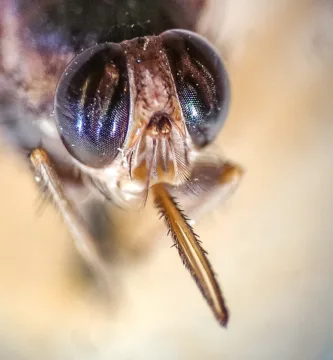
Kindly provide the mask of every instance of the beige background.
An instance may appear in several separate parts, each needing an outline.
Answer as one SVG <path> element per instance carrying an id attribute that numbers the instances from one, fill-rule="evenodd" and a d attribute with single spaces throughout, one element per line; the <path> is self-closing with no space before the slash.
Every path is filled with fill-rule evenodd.
<path id="1" fill-rule="evenodd" d="M 333 119 L 332 83 L 333 79 L 333 11 L 328 1 L 242 1 L 211 1 L 200 25 L 203 32 L 218 45 L 225 56 L 232 83 L 233 99 L 230 117 L 217 143 L 219 150 L 245 167 L 246 174 L 238 191 L 228 202 L 200 220 L 196 226 L 218 274 L 231 312 L 229 330 L 221 330 L 171 246 L 171 240 L 163 236 L 153 241 L 143 225 L 134 235 L 138 238 L 136 246 L 146 254 L 133 262 L 126 258 L 114 267 L 116 296 L 110 308 L 102 307 L 96 293 L 88 287 L 76 270 L 79 264 L 70 238 L 57 213 L 49 206 L 38 216 L 38 193 L 27 167 L 19 158 L 4 149 L 0 154 L 0 359 L 239 359 L 313 359 L 328 360 L 333 358 L 333 237 L 333 163 L 332 159 Z"/>

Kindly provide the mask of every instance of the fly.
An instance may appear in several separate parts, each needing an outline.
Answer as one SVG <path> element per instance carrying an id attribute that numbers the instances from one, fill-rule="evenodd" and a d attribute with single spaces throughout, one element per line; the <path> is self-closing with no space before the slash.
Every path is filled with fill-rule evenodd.
<path id="1" fill-rule="evenodd" d="M 216 197 L 238 181 L 242 173 L 241 168 L 233 163 L 207 156 L 205 148 L 213 143 L 226 118 L 230 99 L 229 79 L 224 65 L 216 51 L 205 39 L 192 31 L 195 24 L 194 0 L 174 0 L 155 2 L 151 0 L 131 1 L 96 1 L 92 6 L 88 0 L 40 0 L 36 1 L 12 0 L 4 3 L 0 21 L 1 46 L 0 59 L 0 91 L 1 103 L 0 124 L 6 137 L 11 139 L 19 148 L 28 150 L 35 176 L 62 216 L 80 252 L 92 267 L 104 278 L 108 276 L 94 239 L 77 205 L 65 189 L 69 181 L 77 181 L 82 187 L 91 188 L 116 205 L 126 208 L 137 208 L 145 205 L 148 194 L 152 194 L 155 205 L 163 218 L 180 256 L 221 325 L 227 326 L 228 311 L 213 269 L 201 244 L 177 198 L 185 202 L 195 193 L 196 199 L 189 208 L 193 210 L 202 206 L 199 201 L 210 195 Z"/>

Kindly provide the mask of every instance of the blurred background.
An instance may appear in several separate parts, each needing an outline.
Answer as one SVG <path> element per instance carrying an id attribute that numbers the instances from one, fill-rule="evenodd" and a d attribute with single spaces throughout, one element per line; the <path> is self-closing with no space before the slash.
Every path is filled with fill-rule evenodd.
<path id="1" fill-rule="evenodd" d="M 229 118 L 217 141 L 216 149 L 244 167 L 245 175 L 238 190 L 230 199 L 197 222 L 196 227 L 216 271 L 231 313 L 228 329 L 221 329 L 171 245 L 161 222 L 155 221 L 156 236 L 152 236 L 150 215 L 154 209 L 147 209 L 145 215 L 114 215 L 113 226 L 123 231 L 124 243 L 130 244 L 132 256 L 123 256 L 113 268 L 114 284 L 114 299 L 108 307 L 100 300 L 94 287 L 88 286 L 89 277 L 82 272 L 82 267 L 69 234 L 56 211 L 50 205 L 38 214 L 38 193 L 29 169 L 21 157 L 3 147 L 0 153 L 0 359 L 9 360 L 49 359 L 53 360 L 80 359 L 212 359 L 333 360 L 333 190 L 333 107 L 332 94 L 333 72 L 333 9 L 331 1 L 237 0 L 209 0 L 206 4 L 197 28 L 214 43 L 225 58 L 231 81 L 233 99 Z"/>

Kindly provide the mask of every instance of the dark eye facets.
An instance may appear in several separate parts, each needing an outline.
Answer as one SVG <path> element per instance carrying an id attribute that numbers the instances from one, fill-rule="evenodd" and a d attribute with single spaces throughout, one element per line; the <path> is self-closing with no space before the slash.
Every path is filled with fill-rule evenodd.
<path id="1" fill-rule="evenodd" d="M 77 55 L 68 66 L 60 79 L 56 92 L 55 111 L 57 126 L 63 142 L 70 154 L 80 162 L 90 167 L 99 168 L 109 165 L 117 155 L 126 137 L 129 120 L 130 104 L 130 96 L 125 58 L 119 45 L 115 44 L 104 44 L 94 46 Z"/>
<path id="2" fill-rule="evenodd" d="M 178 96 L 188 131 L 194 144 L 200 148 L 205 146 L 213 141 L 224 122 L 228 111 L 230 99 L 230 94 L 228 77 L 225 69 L 217 53 L 206 40 L 194 33 L 188 31 L 178 30 L 171 30 L 161 34 L 164 46 L 166 50 L 176 87 Z"/>

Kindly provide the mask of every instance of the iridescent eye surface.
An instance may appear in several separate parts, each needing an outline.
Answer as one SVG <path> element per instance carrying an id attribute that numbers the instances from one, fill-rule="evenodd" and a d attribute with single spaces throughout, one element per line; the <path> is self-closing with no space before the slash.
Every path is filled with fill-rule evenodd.
<path id="1" fill-rule="evenodd" d="M 214 140 L 223 124 L 227 114 L 230 100 L 230 94 L 228 77 L 223 65 L 217 53 L 206 40 L 194 33 L 182 30 L 171 30 L 161 34 L 162 39 L 168 58 L 170 64 L 182 110 L 188 131 L 194 144 L 200 148 L 206 146 Z"/>
<path id="2" fill-rule="evenodd" d="M 55 106 L 55 112 L 57 127 L 65 147 L 74 158 L 85 165 L 96 168 L 100 168 L 111 164 L 122 146 L 126 137 L 129 120 L 130 104 L 130 97 L 125 57 L 119 45 L 108 43 L 94 46 L 77 55 L 68 66 L 61 77 L 56 91 Z"/>

